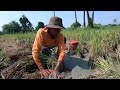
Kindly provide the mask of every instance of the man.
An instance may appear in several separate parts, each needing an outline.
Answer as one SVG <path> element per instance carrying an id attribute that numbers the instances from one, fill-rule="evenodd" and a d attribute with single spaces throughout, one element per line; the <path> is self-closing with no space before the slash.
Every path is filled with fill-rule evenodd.
<path id="1" fill-rule="evenodd" d="M 46 77 L 50 74 L 54 74 L 54 73 L 58 72 L 58 71 L 63 63 L 65 52 L 65 44 L 66 38 L 64 38 L 64 36 L 61 32 L 60 34 L 61 29 L 63 29 L 64 28 L 62 23 L 62 19 L 59 17 L 51 17 L 48 25 L 43 28 L 39 30 L 38 31 L 36 35 L 32 50 L 32 55 L 34 60 L 40 71 L 41 76 L 42 78 Z M 46 69 L 43 65 L 43 64 L 39 58 L 40 53 L 49 56 L 51 55 L 51 53 L 50 49 L 55 47 L 58 47 L 58 60 L 56 65 L 53 71 Z M 49 54 L 45 54 L 46 51 Z"/>

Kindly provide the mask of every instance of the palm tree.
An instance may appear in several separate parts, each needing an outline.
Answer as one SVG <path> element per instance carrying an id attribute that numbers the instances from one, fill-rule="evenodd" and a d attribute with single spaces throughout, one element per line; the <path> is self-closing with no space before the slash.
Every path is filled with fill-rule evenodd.
<path id="1" fill-rule="evenodd" d="M 75 13 L 75 21 L 77 24 L 77 19 L 76 10 Z"/>
<path id="2" fill-rule="evenodd" d="M 33 27 L 32 28 L 32 24 L 25 15 L 22 15 L 19 20 L 20 23 L 22 28 L 22 32 L 32 31 Z"/>
<path id="3" fill-rule="evenodd" d="M 55 11 L 53 11 L 54 15 L 55 17 Z"/>
<path id="4" fill-rule="evenodd" d="M 93 10 L 92 17 L 92 21 L 94 25 L 94 12 Z"/>
<path id="5" fill-rule="evenodd" d="M 89 25 L 87 26 L 94 27 L 94 10 L 92 13 L 92 17 L 90 17 L 89 12 L 88 10 L 87 12 L 88 24 Z"/>
<path id="6" fill-rule="evenodd" d="M 83 16 L 84 20 L 83 24 L 84 22 L 84 28 L 86 26 L 85 19 L 85 12 L 84 10 L 84 15 Z"/>
<path id="7" fill-rule="evenodd" d="M 113 23 L 116 24 L 117 24 L 117 20 L 115 19 L 113 19 Z"/>
<path id="8" fill-rule="evenodd" d="M 88 24 L 89 27 L 90 21 L 89 10 L 88 12 L 87 10 L 87 14 Z"/>

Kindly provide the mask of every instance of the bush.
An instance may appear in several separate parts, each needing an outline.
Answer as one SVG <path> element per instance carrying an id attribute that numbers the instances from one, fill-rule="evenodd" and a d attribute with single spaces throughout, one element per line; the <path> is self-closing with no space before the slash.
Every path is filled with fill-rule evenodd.
<path id="1" fill-rule="evenodd" d="M 88 24 L 88 28 L 94 28 L 94 26 L 92 18 L 90 18 L 90 22 Z"/>
<path id="2" fill-rule="evenodd" d="M 0 30 L 0 35 L 2 35 L 3 34 Z"/>
<path id="3" fill-rule="evenodd" d="M 4 33 L 10 34 L 11 33 L 17 33 L 21 31 L 21 29 L 19 23 L 15 21 L 13 21 L 9 23 L 2 26 L 3 32 Z"/>
<path id="4" fill-rule="evenodd" d="M 38 24 L 35 28 L 35 31 L 37 31 L 41 28 L 44 28 L 45 26 L 43 22 L 38 22 Z"/>
<path id="5" fill-rule="evenodd" d="M 76 22 L 74 23 L 69 27 L 73 29 L 74 29 L 82 26 L 81 25 L 79 22 Z"/>

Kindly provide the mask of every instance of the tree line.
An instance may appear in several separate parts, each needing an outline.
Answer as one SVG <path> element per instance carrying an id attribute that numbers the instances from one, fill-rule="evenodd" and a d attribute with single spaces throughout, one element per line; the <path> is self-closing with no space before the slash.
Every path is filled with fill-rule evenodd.
<path id="1" fill-rule="evenodd" d="M 43 28 L 45 26 L 43 22 L 39 21 L 41 22 L 38 22 L 38 25 L 34 28 L 36 29 L 34 29 L 32 24 L 28 18 L 24 15 L 23 15 L 19 18 L 19 22 L 13 21 L 12 21 L 9 23 L 2 26 L 2 32 L 0 32 L 0 34 L 3 33 L 8 34 L 17 33 L 21 32 L 19 33 L 31 32 L 35 32 L 41 28 Z M 86 11 L 87 13 L 88 25 L 89 27 L 93 27 L 94 17 L 94 12 L 93 10 L 92 16 L 91 18 L 88 11 Z M 77 20 L 77 15 L 75 10 L 75 23 L 74 23 L 70 26 L 75 27 L 81 27 L 81 25 Z M 83 21 L 83 26 L 86 26 L 85 19 L 85 11 L 82 12 L 84 12 L 83 16 L 84 20 L 83 19 L 84 23 Z M 53 16 L 57 16 L 55 14 L 55 11 L 53 11 Z"/>
<path id="2" fill-rule="evenodd" d="M 15 21 L 12 21 L 9 23 L 2 26 L 2 32 L 0 32 L 0 33 L 5 33 L 5 34 L 19 33 L 20 32 L 20 33 L 25 33 L 25 32 L 34 32 L 40 29 L 39 28 L 43 28 L 44 27 L 44 23 L 40 21 L 40 22 L 38 22 L 38 25 L 36 26 L 34 30 L 32 23 L 29 20 L 25 15 L 23 15 L 19 18 L 19 23 Z M 20 24 L 19 24 L 20 23 Z"/>
<path id="3" fill-rule="evenodd" d="M 87 19 L 88 23 L 87 27 L 89 27 L 93 28 L 94 26 L 94 11 L 92 11 L 92 17 L 90 17 L 89 11 L 83 11 L 83 20 L 84 18 L 83 23 L 84 28 L 86 25 L 85 18 L 86 20 L 85 16 L 87 13 Z M 79 27 L 82 25 L 78 22 L 77 18 L 77 14 L 76 11 L 74 11 L 75 15 L 74 13 L 75 17 L 75 23 L 73 23 L 74 26 L 74 24 Z M 55 15 L 55 11 L 53 11 L 54 17 Z"/>
<path id="4" fill-rule="evenodd" d="M 19 23 L 15 21 L 11 21 L 11 22 L 2 26 L 2 30 L 3 28 L 2 33 L 0 30 L 0 34 L 4 33 L 9 34 L 13 33 L 17 33 L 22 32 L 20 33 L 31 32 L 35 32 L 41 28 L 43 28 L 45 26 L 43 22 L 39 21 L 36 27 L 34 28 L 36 29 L 34 29 L 32 24 L 29 20 L 25 15 L 22 15 L 19 19 Z M 89 11 L 83 11 L 83 27 L 89 27 L 93 28 L 97 26 L 101 26 L 102 25 L 98 25 L 94 23 L 94 11 L 92 11 L 92 16 L 90 17 Z M 76 11 L 74 11 L 75 18 L 75 22 L 69 27 L 72 28 L 81 27 L 81 24 L 78 22 L 77 17 Z M 115 18 L 113 21 L 114 24 L 112 25 L 109 26 L 117 25 L 117 21 Z M 86 25 L 86 20 L 85 15 L 87 15 L 87 19 L 88 25 Z M 56 16 L 56 14 L 54 10 L 53 12 L 53 16 Z"/>

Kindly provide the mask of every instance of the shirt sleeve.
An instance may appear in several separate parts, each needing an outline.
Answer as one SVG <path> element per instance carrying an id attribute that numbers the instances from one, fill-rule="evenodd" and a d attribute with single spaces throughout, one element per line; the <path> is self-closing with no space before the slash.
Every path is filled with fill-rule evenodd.
<path id="1" fill-rule="evenodd" d="M 39 58 L 40 52 L 42 48 L 43 42 L 42 33 L 41 35 L 41 30 L 38 30 L 37 34 L 36 35 L 32 49 L 32 56 L 34 60 L 37 65 L 37 66 L 41 65 Z"/>
<path id="2" fill-rule="evenodd" d="M 58 58 L 58 62 L 62 62 L 64 60 L 65 52 L 65 47 L 64 38 L 63 34 L 61 34 L 58 41 L 59 41 L 58 44 L 58 53 L 59 57 Z"/>

